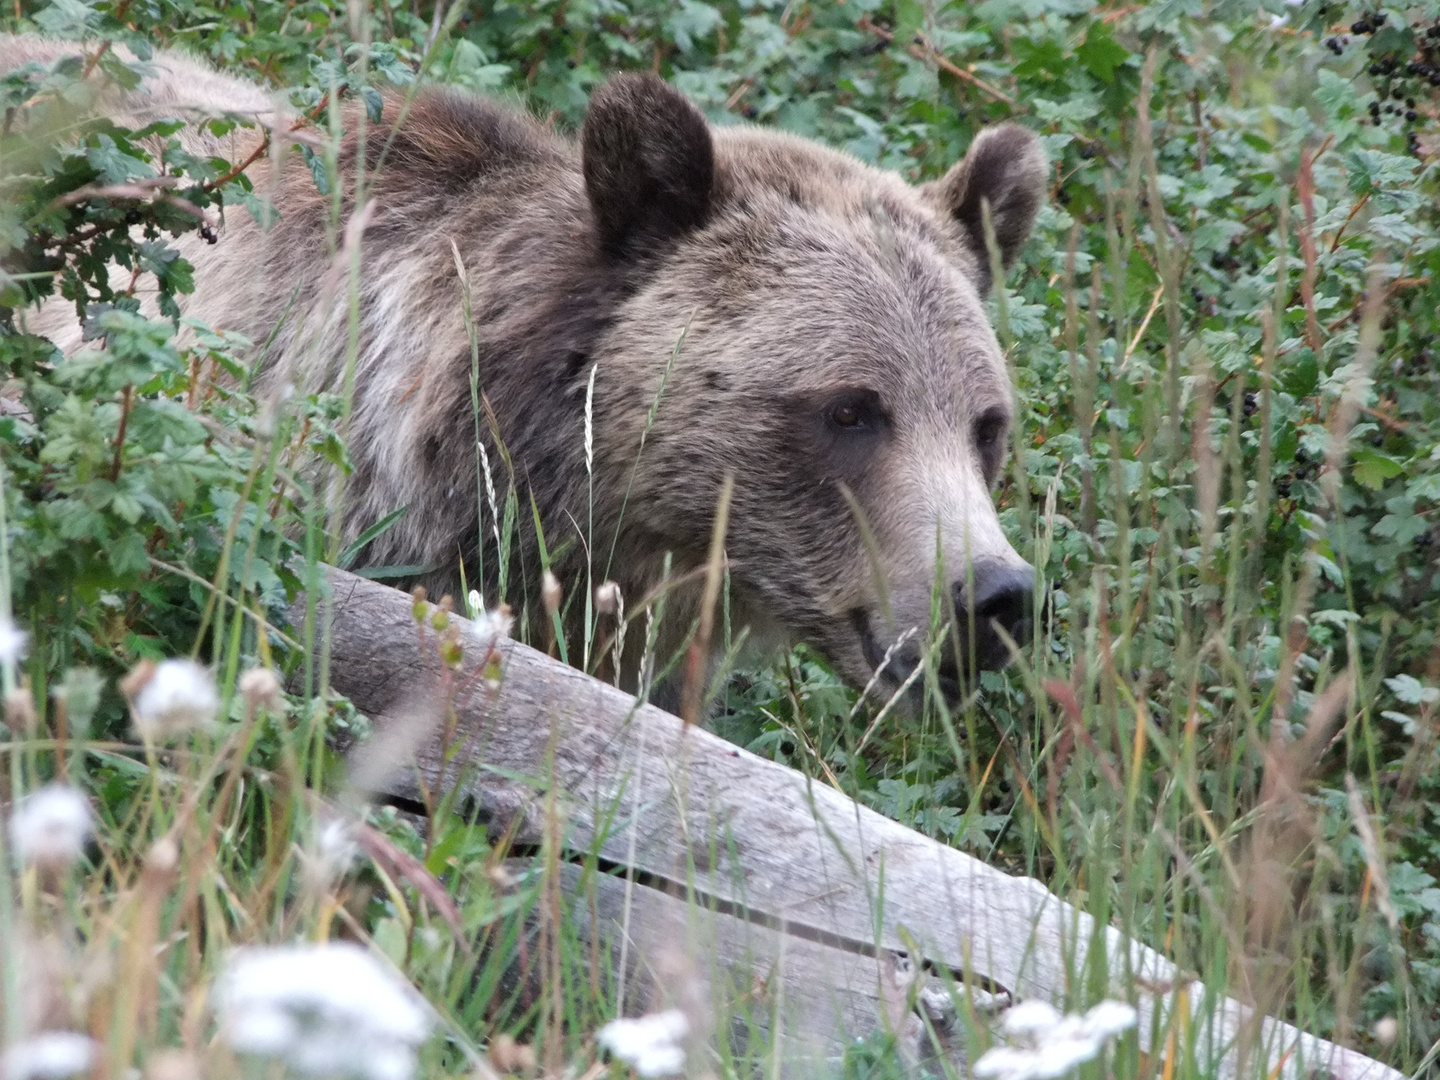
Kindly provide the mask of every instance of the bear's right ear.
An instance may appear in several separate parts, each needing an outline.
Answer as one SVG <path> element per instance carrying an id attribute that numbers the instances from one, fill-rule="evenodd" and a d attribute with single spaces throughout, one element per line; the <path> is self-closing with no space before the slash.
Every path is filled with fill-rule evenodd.
<path id="1" fill-rule="evenodd" d="M 962 225 L 968 242 L 976 256 L 980 275 L 979 290 L 985 296 L 991 287 L 990 257 L 985 237 L 982 205 L 988 202 L 1002 266 L 1009 270 L 1028 238 L 1045 195 L 1048 166 L 1037 135 L 1019 125 L 1006 124 L 984 129 L 973 140 L 965 157 L 940 180 L 926 185 L 921 190 Z"/>
<path id="2" fill-rule="evenodd" d="M 613 257 L 623 257 L 639 249 L 669 240 L 702 225 L 709 214 L 714 178 L 714 151 L 708 123 L 695 106 L 657 76 L 649 74 L 621 74 L 609 80 L 592 95 L 582 132 L 582 161 L 584 180 L 604 251 Z"/>

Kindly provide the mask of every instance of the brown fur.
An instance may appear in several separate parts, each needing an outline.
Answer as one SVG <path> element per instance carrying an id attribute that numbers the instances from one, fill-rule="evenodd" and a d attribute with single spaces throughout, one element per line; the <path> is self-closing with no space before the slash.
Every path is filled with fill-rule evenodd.
<path id="1" fill-rule="evenodd" d="M 452 242 L 471 279 L 481 384 L 524 501 L 534 497 L 550 546 L 576 540 L 557 572 L 570 590 L 583 586 L 591 485 L 583 445 L 586 384 L 594 370 L 593 579 L 610 571 L 631 604 L 655 587 L 666 551 L 681 575 L 704 564 L 723 478 L 734 476 L 734 502 L 726 541 L 736 625 L 815 644 L 855 683 L 865 683 L 887 645 L 912 626 L 923 632 L 899 651 L 884 682 L 892 686 L 918 657 L 940 556 L 963 622 L 972 584 L 981 663 L 1005 658 L 988 621 L 1024 633 L 1031 572 L 1002 535 L 988 491 L 1001 470 L 1012 392 L 982 301 L 990 283 L 980 206 L 988 201 L 1005 261 L 1016 258 L 1042 197 L 1045 164 L 1034 136 L 1011 125 L 984 131 L 948 177 L 920 188 L 810 141 L 752 127 L 711 128 L 690 104 L 655 77 L 627 75 L 597 90 L 578 146 L 499 104 L 439 88 L 423 89 L 403 113 L 400 99 L 387 101 L 383 123 L 364 132 L 371 214 L 361 250 L 360 329 L 350 447 L 356 468 L 345 496 L 348 537 L 401 505 L 409 513 L 365 552 L 369 564 L 434 564 L 431 586 L 453 583 L 462 555 L 473 574 L 479 543 L 490 571 L 498 559 L 489 527 L 478 537 L 470 351 Z M 261 341 L 276 331 L 264 380 L 337 390 L 344 382 L 348 341 L 346 284 L 332 270 L 331 205 L 293 154 L 268 189 L 281 217 L 268 232 L 232 211 L 216 248 L 188 245 L 200 287 L 186 313 Z M 340 154 L 347 180 L 341 215 L 351 218 L 359 129 L 354 116 Z M 674 370 L 640 454 L 645 421 L 676 347 Z M 538 553 L 526 546 L 516 556 L 534 597 Z M 482 423 L 497 482 L 503 484 L 502 450 Z M 694 606 L 681 602 L 668 639 L 683 631 Z M 880 565 L 873 566 L 864 528 L 873 533 Z"/>

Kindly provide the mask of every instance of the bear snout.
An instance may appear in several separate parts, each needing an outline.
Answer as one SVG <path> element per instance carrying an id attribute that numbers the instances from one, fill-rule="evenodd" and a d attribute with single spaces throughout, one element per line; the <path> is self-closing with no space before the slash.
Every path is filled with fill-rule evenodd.
<path id="1" fill-rule="evenodd" d="M 993 669 L 1005 666 L 1010 661 L 1010 652 L 1000 630 L 1018 645 L 1026 645 L 1032 633 L 1035 572 L 1032 566 L 994 565 L 980 564 L 973 569 L 974 603 L 965 603 L 966 582 L 958 582 L 953 586 L 962 658 L 970 651 L 964 646 L 974 626 L 974 661 L 980 669 Z"/>
<path id="2" fill-rule="evenodd" d="M 973 689 L 975 671 L 1003 669 L 1012 659 L 1007 637 L 1018 646 L 1024 646 L 1033 634 L 1036 573 L 1029 564 L 988 562 L 975 564 L 968 579 L 952 584 L 955 621 L 949 628 L 948 640 L 936 651 L 938 685 L 952 706 L 964 700 L 967 686 Z M 919 641 L 902 639 L 888 649 L 875 634 L 871 615 L 864 609 L 856 609 L 849 614 L 871 673 L 880 671 L 893 686 L 912 682 L 911 692 L 918 698 L 924 691 L 911 677 L 926 650 Z M 973 589 L 974 603 L 967 603 L 967 594 Z"/>

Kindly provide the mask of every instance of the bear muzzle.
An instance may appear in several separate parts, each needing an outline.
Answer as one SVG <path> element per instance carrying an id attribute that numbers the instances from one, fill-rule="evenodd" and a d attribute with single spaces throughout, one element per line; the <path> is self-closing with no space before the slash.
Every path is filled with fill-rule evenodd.
<path id="1" fill-rule="evenodd" d="M 1036 574 L 1029 564 L 980 563 L 973 566 L 969 581 L 954 582 L 952 589 L 955 621 L 936 653 L 938 685 L 950 705 L 962 701 L 967 687 L 973 688 L 978 671 L 1003 669 L 1012 659 L 1011 642 L 1018 647 L 1026 645 L 1033 634 Z M 896 688 L 908 681 L 922 658 L 921 646 L 912 642 L 900 648 L 888 648 L 876 637 L 869 616 L 858 610 L 852 616 L 867 662 Z M 924 687 L 918 680 L 912 684 L 912 693 L 919 699 Z M 973 602 L 966 601 L 973 588 Z"/>

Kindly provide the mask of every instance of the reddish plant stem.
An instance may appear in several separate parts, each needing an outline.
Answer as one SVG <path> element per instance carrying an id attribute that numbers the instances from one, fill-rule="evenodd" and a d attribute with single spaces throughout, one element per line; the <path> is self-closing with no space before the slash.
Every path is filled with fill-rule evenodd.
<path id="1" fill-rule="evenodd" d="M 112 483 L 117 481 L 121 471 L 123 459 L 123 450 L 133 398 L 133 384 L 128 384 L 123 391 L 122 408 L 115 444 L 114 456 L 109 477 Z"/>

